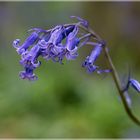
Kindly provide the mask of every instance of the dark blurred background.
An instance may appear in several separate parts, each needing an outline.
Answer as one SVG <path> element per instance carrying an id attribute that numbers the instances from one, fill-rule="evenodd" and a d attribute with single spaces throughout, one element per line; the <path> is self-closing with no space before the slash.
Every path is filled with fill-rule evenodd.
<path id="1" fill-rule="evenodd" d="M 88 46 L 80 50 L 78 59 L 74 61 L 65 62 L 64 66 L 57 63 L 43 61 L 41 67 L 35 71 L 39 78 L 38 81 L 32 82 L 25 80 L 21 80 L 17 74 L 23 69 L 19 64 L 20 57 L 12 46 L 13 39 L 20 38 L 22 43 L 28 35 L 27 32 L 30 28 L 37 27 L 48 29 L 58 24 L 75 22 L 75 20 L 68 18 L 72 15 L 76 15 L 88 20 L 92 28 L 106 41 L 109 48 L 112 59 L 121 77 L 127 77 L 128 70 L 127 66 L 131 67 L 131 75 L 135 78 L 140 81 L 140 2 L 0 2 L 0 138 L 11 138 L 140 138 L 140 127 L 136 126 L 128 117 L 119 98 L 117 90 L 110 74 L 97 75 L 97 73 L 89 74 L 80 66 L 90 52 L 92 48 Z M 140 96 L 134 90 L 130 90 L 130 95 L 133 101 L 132 103 L 134 112 L 140 119 Z M 99 65 L 105 67 L 105 59 L 102 55 L 98 62 Z"/>

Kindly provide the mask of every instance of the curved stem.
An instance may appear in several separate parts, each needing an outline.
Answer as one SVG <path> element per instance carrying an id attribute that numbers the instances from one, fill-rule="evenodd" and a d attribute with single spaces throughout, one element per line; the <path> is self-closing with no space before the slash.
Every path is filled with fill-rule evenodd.
<path id="1" fill-rule="evenodd" d="M 127 102 L 124 95 L 126 91 L 125 91 L 122 89 L 120 80 L 116 70 L 111 59 L 110 55 L 109 55 L 107 47 L 104 47 L 104 51 L 107 59 L 108 61 L 109 66 L 112 70 L 112 76 L 114 80 L 118 90 L 120 96 L 126 111 L 129 117 L 138 125 L 140 125 L 140 121 L 135 117 L 131 110 L 131 109 L 127 103 Z"/>
<path id="2" fill-rule="evenodd" d="M 80 41 L 91 36 L 91 33 L 87 33 L 89 34 L 86 34 L 78 39 L 80 40 Z"/>
<path id="3" fill-rule="evenodd" d="M 84 36 L 80 38 L 82 40 L 91 36 L 95 40 L 99 43 L 102 43 L 103 45 L 103 49 L 106 56 L 109 67 L 110 70 L 111 68 L 112 72 L 111 71 L 112 75 L 112 76 L 117 88 L 123 104 L 126 112 L 133 122 L 134 122 L 138 125 L 140 125 L 140 121 L 136 118 L 128 104 L 126 100 L 125 95 L 126 91 L 124 90 L 122 86 L 117 72 L 114 65 L 113 64 L 112 60 L 110 56 L 107 48 L 104 41 L 103 41 L 101 37 L 97 34 L 89 27 L 85 27 L 80 24 L 81 23 L 76 24 L 78 23 L 74 23 L 70 24 L 67 24 L 63 25 L 64 27 L 76 25 L 80 27 L 78 28 L 80 28 L 86 32 L 88 33 Z M 41 31 L 40 30 L 45 33 L 47 33 L 51 32 L 54 28 L 47 30 L 42 30 L 39 28 L 34 28 L 28 31 L 39 31 L 37 30 Z M 87 44 L 91 44 L 91 42 L 87 42 Z"/>
<path id="4" fill-rule="evenodd" d="M 124 91 L 122 86 L 117 72 L 111 58 L 109 54 L 108 49 L 105 45 L 104 48 L 104 52 L 106 56 L 109 67 L 109 69 L 112 69 L 112 76 L 117 88 L 123 104 L 126 112 L 132 121 L 136 123 L 136 124 L 140 126 L 140 120 L 136 118 L 128 104 L 125 97 L 125 92 L 127 91 Z M 104 42 L 99 35 L 98 35 L 90 28 L 81 27 L 84 29 L 84 30 L 92 34 L 94 38 L 95 36 L 99 42 Z"/>

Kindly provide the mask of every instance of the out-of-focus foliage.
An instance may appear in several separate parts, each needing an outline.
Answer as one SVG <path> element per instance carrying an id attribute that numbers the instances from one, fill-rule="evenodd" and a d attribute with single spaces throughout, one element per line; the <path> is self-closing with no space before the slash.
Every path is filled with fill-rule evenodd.
<path id="1" fill-rule="evenodd" d="M 80 55 L 76 61 L 65 62 L 64 66 L 57 63 L 43 61 L 42 65 L 36 72 L 39 78 L 39 80 L 35 82 L 31 82 L 19 79 L 18 72 L 22 70 L 22 68 L 19 64 L 19 57 L 12 47 L 12 41 L 17 38 L 19 38 L 23 41 L 28 35 L 27 30 L 34 27 L 39 27 L 47 29 L 58 24 L 73 22 L 68 16 L 75 15 L 80 16 L 88 20 L 95 31 L 106 40 L 113 60 L 121 76 L 128 72 L 127 64 L 132 67 L 132 76 L 140 81 L 140 64 L 139 66 L 140 58 L 140 29 L 140 3 L 114 2 L 32 2 L 0 2 L 0 137 L 27 138 L 41 137 L 51 138 L 49 137 L 58 138 L 95 138 L 118 138 L 122 137 L 126 138 L 131 137 L 136 138 L 140 137 L 140 128 L 131 121 L 126 114 L 120 100 L 115 86 L 111 77 L 107 75 L 87 74 L 81 65 L 92 48 L 87 46 L 79 51 Z M 140 103 L 140 97 L 131 89 L 131 96 L 133 100 L 133 109 L 140 119 L 140 113 L 139 109 Z M 105 66 L 105 58 L 100 56 L 99 64 Z"/>

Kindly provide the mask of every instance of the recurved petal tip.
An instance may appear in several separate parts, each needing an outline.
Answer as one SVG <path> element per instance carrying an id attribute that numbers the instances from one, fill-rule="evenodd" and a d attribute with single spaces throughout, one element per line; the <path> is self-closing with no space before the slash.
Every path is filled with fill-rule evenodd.
<path id="1" fill-rule="evenodd" d="M 20 39 L 15 39 L 12 44 L 14 48 L 18 49 L 17 48 L 19 47 Z"/>

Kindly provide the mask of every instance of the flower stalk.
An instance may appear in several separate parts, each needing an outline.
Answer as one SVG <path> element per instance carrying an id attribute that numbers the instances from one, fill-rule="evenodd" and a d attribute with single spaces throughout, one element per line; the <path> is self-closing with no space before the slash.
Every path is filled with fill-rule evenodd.
<path id="1" fill-rule="evenodd" d="M 107 48 L 105 46 L 104 51 L 104 52 L 106 56 L 109 67 L 112 69 L 112 76 L 117 88 L 123 104 L 126 112 L 133 122 L 134 122 L 138 125 L 140 126 L 140 120 L 137 118 L 136 118 L 131 109 L 129 106 L 129 103 L 128 105 L 127 101 L 125 97 L 125 92 L 127 91 L 124 91 L 122 85 L 121 87 L 121 83 L 117 72 L 114 65 L 113 64 L 112 60 L 110 56 Z"/>
<path id="2" fill-rule="evenodd" d="M 125 93 L 128 92 L 124 90 L 121 84 L 121 82 L 118 75 L 117 71 L 115 67 L 109 54 L 109 51 L 107 47 L 106 46 L 105 44 L 103 51 L 104 49 L 105 57 L 106 55 L 106 60 L 108 64 L 109 68 L 110 69 L 112 70 L 111 73 L 116 86 L 119 93 L 119 97 L 120 96 L 124 107 L 126 112 L 132 121 L 136 123 L 136 124 L 140 126 L 140 121 L 133 113 L 127 102 L 126 98 L 125 97 Z M 98 35 L 90 28 L 91 29 L 87 30 L 88 32 L 92 34 L 92 35 L 97 37 L 99 41 L 103 42 L 103 41 L 99 35 Z"/>

